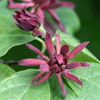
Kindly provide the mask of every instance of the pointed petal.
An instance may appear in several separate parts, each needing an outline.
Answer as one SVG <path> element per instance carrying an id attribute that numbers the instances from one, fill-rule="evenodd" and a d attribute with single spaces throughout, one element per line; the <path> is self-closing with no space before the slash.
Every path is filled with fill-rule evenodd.
<path id="1" fill-rule="evenodd" d="M 22 0 L 25 2 L 32 2 L 32 0 Z"/>
<path id="2" fill-rule="evenodd" d="M 51 30 L 49 26 L 45 25 L 44 24 L 44 28 L 45 28 L 47 33 L 51 36 L 55 34 L 53 31 L 54 30 Z"/>
<path id="3" fill-rule="evenodd" d="M 69 50 L 69 46 L 66 44 L 62 46 L 61 49 L 61 53 L 63 56 L 67 56 L 65 55 L 67 54 Z"/>
<path id="4" fill-rule="evenodd" d="M 41 72 L 35 76 L 32 81 L 31 84 L 41 76 L 44 74 L 45 74 L 45 72 Z"/>
<path id="5" fill-rule="evenodd" d="M 44 17 L 45 19 L 44 11 L 42 9 L 38 8 L 38 12 L 37 13 L 41 20 L 42 24 L 44 24 Z"/>
<path id="6" fill-rule="evenodd" d="M 45 17 L 45 21 L 55 32 L 56 30 L 56 29 L 54 25 L 46 18 Z"/>
<path id="7" fill-rule="evenodd" d="M 61 43 L 59 34 L 56 34 L 56 48 L 57 54 L 60 54 L 61 47 Z"/>
<path id="8" fill-rule="evenodd" d="M 72 62 L 67 65 L 67 69 L 71 69 L 81 67 L 81 64 L 78 62 Z"/>
<path id="9" fill-rule="evenodd" d="M 50 3 L 53 4 L 54 3 L 55 5 L 56 1 L 57 0 L 50 0 Z"/>
<path id="10" fill-rule="evenodd" d="M 27 47 L 42 57 L 43 59 L 48 60 L 48 57 L 47 57 L 38 49 L 30 44 L 26 44 Z"/>
<path id="11" fill-rule="evenodd" d="M 41 26 L 40 25 L 41 21 L 40 23 L 38 16 L 37 18 L 35 17 L 33 18 L 27 19 L 27 22 L 31 25 L 37 28 Z M 21 14 L 22 19 L 24 18 L 25 16 L 24 17 L 22 15 Z"/>
<path id="12" fill-rule="evenodd" d="M 53 43 L 49 34 L 47 32 L 46 34 L 45 43 L 48 51 L 51 56 L 54 55 L 55 51 L 55 49 Z"/>
<path id="13" fill-rule="evenodd" d="M 75 6 L 72 2 L 68 2 L 64 1 L 66 2 L 63 1 L 62 2 L 58 2 L 54 5 L 53 9 L 54 8 L 64 7 L 75 8 Z"/>
<path id="14" fill-rule="evenodd" d="M 52 17 L 55 21 L 56 23 L 59 27 L 62 32 L 66 32 L 64 27 L 60 21 L 58 17 L 54 11 L 50 9 L 49 11 L 48 9 L 48 11 Z"/>
<path id="15" fill-rule="evenodd" d="M 24 26 L 21 24 L 16 22 L 16 25 L 21 29 L 25 31 L 29 31 L 28 27 Z"/>
<path id="16" fill-rule="evenodd" d="M 13 3 L 13 0 L 8 0 L 9 3 Z"/>
<path id="17" fill-rule="evenodd" d="M 17 64 L 24 66 L 31 66 L 40 65 L 44 63 L 46 63 L 48 62 L 44 60 L 34 59 L 30 59 L 32 58 L 28 59 L 24 59 L 18 62 L 20 63 Z"/>
<path id="18" fill-rule="evenodd" d="M 62 64 L 63 62 L 63 56 L 60 54 L 58 54 L 57 53 L 56 58 L 59 64 Z"/>
<path id="19" fill-rule="evenodd" d="M 46 0 L 44 1 L 44 0 L 39 0 L 40 8 L 44 8 L 46 6 L 48 7 L 50 3 L 50 0 Z M 41 2 L 41 5 L 40 2 Z M 38 1 L 38 0 L 37 0 Z M 42 1 L 42 2 L 41 1 Z"/>
<path id="20" fill-rule="evenodd" d="M 90 42 L 84 42 L 79 45 L 73 50 L 69 53 L 69 61 L 71 59 L 84 49 L 88 44 Z"/>
<path id="21" fill-rule="evenodd" d="M 40 66 L 40 70 L 44 72 L 49 72 L 50 70 L 49 71 L 50 67 L 49 65 L 45 63 L 46 64 L 41 64 Z"/>
<path id="22" fill-rule="evenodd" d="M 33 85 L 37 85 L 45 81 L 50 77 L 52 73 L 50 72 L 48 73 L 42 78 L 37 82 Z"/>
<path id="23" fill-rule="evenodd" d="M 82 85 L 81 79 L 80 81 L 75 75 L 74 75 L 68 71 L 65 71 L 64 74 L 65 77 L 69 79 L 74 81 L 79 84 Z"/>
<path id="24" fill-rule="evenodd" d="M 67 69 L 72 69 L 82 67 L 89 67 L 90 65 L 90 64 L 83 62 L 85 63 L 74 62 L 72 62 L 67 65 Z"/>
<path id="25" fill-rule="evenodd" d="M 60 85 L 62 91 L 64 95 L 65 98 L 66 96 L 66 91 L 63 84 L 61 77 L 61 75 L 60 74 L 56 74 Z"/>
<path id="26" fill-rule="evenodd" d="M 13 4 L 9 4 L 8 8 L 25 8 L 26 6 L 26 8 L 34 6 L 34 4 L 32 3 L 11 3 Z"/>
<path id="27" fill-rule="evenodd" d="M 28 31 L 32 31 L 33 30 L 33 26 L 28 23 L 26 23 L 28 22 L 20 18 L 18 18 L 18 19 L 20 23 L 21 24 L 28 29 L 26 30 Z"/>
<path id="28" fill-rule="evenodd" d="M 85 62 L 83 62 L 79 64 L 81 64 L 81 66 L 88 67 L 91 65 Z"/>

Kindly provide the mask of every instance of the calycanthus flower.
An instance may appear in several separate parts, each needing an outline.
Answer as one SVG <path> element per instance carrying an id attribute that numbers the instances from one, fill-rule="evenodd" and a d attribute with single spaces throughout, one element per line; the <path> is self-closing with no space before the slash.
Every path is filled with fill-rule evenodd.
<path id="1" fill-rule="evenodd" d="M 22 3 L 14 3 L 13 0 L 9 0 L 9 6 L 7 7 L 12 8 L 26 8 L 36 6 L 38 6 L 38 10 L 39 8 L 38 13 L 39 16 L 42 20 L 42 24 L 44 24 L 44 27 L 45 27 L 47 31 L 51 31 L 51 33 L 53 29 L 55 32 L 56 29 L 53 25 L 46 17 L 44 13 L 44 11 L 48 11 L 48 12 L 52 17 L 57 25 L 58 25 L 62 32 L 65 32 L 66 31 L 64 27 L 60 21 L 60 20 L 57 15 L 54 11 L 54 9 L 61 7 L 65 7 L 74 8 L 74 4 L 70 2 L 64 1 L 60 1 L 62 2 L 55 0 L 21 0 L 24 2 Z M 30 11 L 33 12 L 34 12 L 34 8 Z M 45 25 L 46 23 L 49 25 Z"/>
<path id="2" fill-rule="evenodd" d="M 33 35 L 34 37 L 37 32 L 37 35 L 45 36 L 44 35 L 41 31 L 38 30 L 39 26 L 40 28 L 41 22 L 40 17 L 35 13 L 31 13 L 27 11 L 24 9 L 23 9 L 19 11 L 17 10 L 14 12 L 17 14 L 13 15 L 13 16 L 16 22 L 16 25 L 21 29 L 27 31 L 33 31 Z"/>
<path id="3" fill-rule="evenodd" d="M 24 59 L 19 62 L 19 65 L 26 66 L 33 66 L 38 65 L 41 67 L 39 68 L 41 72 L 33 78 L 32 83 L 31 81 L 31 85 L 33 83 L 41 76 L 44 75 L 42 78 L 33 85 L 37 85 L 45 81 L 54 73 L 55 73 L 57 77 L 62 91 L 64 95 L 65 98 L 66 96 L 66 92 L 62 81 L 61 76 L 62 75 L 67 78 L 74 81 L 79 84 L 82 85 L 82 83 L 80 79 L 76 76 L 71 73 L 70 70 L 75 68 L 84 67 L 89 67 L 90 65 L 88 63 L 84 62 L 78 62 L 74 61 L 70 63 L 68 63 L 68 61 L 78 54 L 84 47 L 85 49 L 85 47 L 88 43 L 89 42 L 84 42 L 79 45 L 74 49 L 70 52 L 69 51 L 69 46 L 66 44 L 61 47 L 60 38 L 60 37 L 57 33 L 55 37 L 56 37 L 56 50 L 52 42 L 50 35 L 47 32 L 46 34 L 45 43 L 49 54 L 50 56 L 50 58 L 49 58 L 46 56 L 35 47 L 30 44 L 26 44 L 26 46 L 35 52 L 42 57 L 42 59 L 38 59 L 32 58 L 28 59 Z M 46 74 L 45 76 L 44 74 L 45 74 Z"/>
<path id="4" fill-rule="evenodd" d="M 36 4 L 34 5 L 39 5 L 39 7 L 41 10 L 41 12 L 48 11 L 48 12 L 52 17 L 57 25 L 58 25 L 62 32 L 65 32 L 65 28 L 64 27 L 60 21 L 57 15 L 54 11 L 54 9 L 61 7 L 65 7 L 74 8 L 74 4 L 70 2 L 64 1 L 60 2 L 56 0 L 34 0 L 32 1 Z M 48 21 L 50 20 L 44 20 L 47 22 L 51 28 L 54 27 L 52 24 L 49 24 L 52 23 Z M 46 17 L 45 16 L 45 18 L 46 18 Z M 53 29 L 54 29 L 55 28 L 53 28 Z M 48 22 L 49 22 L 49 23 L 48 23 Z"/>

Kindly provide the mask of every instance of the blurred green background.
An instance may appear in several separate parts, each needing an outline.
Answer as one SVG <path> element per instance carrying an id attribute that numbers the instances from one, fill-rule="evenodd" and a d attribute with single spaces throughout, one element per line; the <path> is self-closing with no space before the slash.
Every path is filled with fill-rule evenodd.
<path id="1" fill-rule="evenodd" d="M 68 0 L 74 2 L 76 7 L 75 6 L 75 11 L 76 11 L 80 19 L 81 23 L 81 28 L 75 36 L 82 41 L 90 41 L 90 43 L 88 47 L 88 48 L 94 55 L 100 59 L 100 0 Z"/>

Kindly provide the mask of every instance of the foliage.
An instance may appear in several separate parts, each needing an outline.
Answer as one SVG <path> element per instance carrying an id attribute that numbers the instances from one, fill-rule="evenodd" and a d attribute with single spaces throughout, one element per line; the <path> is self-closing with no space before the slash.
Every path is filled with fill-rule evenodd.
<path id="1" fill-rule="evenodd" d="M 50 78 L 50 79 L 43 83 L 36 86 L 29 85 L 35 75 L 40 72 L 39 71 L 37 66 L 30 69 L 25 70 L 24 66 L 22 72 L 19 68 L 18 73 L 15 69 L 18 67 L 22 67 L 20 66 L 15 66 L 12 70 L 11 66 L 9 66 L 5 64 L 0 64 L 0 100 L 49 100 L 63 100 L 63 96 L 56 77 L 53 74 Z M 78 61 L 83 62 L 81 61 L 89 62 L 90 66 L 90 68 L 84 68 L 74 69 L 70 71 L 81 79 L 83 83 L 83 87 L 81 87 L 74 82 L 69 80 L 62 77 L 65 88 L 67 92 L 67 96 L 64 100 L 92 100 L 96 99 L 98 100 L 100 97 L 99 92 L 100 94 L 100 84 L 99 86 L 100 78 L 99 80 L 100 74 L 100 62 L 89 50 L 85 48 L 80 54 L 75 57 L 72 61 Z M 18 50 L 21 52 L 19 54 L 15 52 L 15 53 L 12 57 L 12 58 L 19 57 L 18 59 L 19 61 L 20 59 L 19 55 L 20 56 L 21 53 L 25 53 L 24 49 L 27 49 L 21 45 L 35 40 L 36 40 L 35 45 L 37 45 L 37 48 L 40 48 L 40 44 L 36 38 L 32 36 L 33 35 L 29 32 L 24 31 L 16 27 L 15 23 L 14 25 L 14 20 L 11 15 L 14 13 L 14 10 L 8 9 L 7 6 L 7 0 L 0 0 L 0 57 L 4 56 L 4 54 L 6 58 L 7 53 L 11 51 L 10 49 L 12 48 L 12 50 L 17 50 L 17 46 L 22 47 L 22 50 Z M 74 33 L 80 28 L 80 22 L 78 17 L 76 13 L 73 9 L 69 8 L 60 8 L 56 10 L 55 11 L 58 15 L 61 21 L 65 27 L 67 31 L 67 33 L 62 33 L 58 28 L 56 33 L 60 34 L 62 46 L 64 44 L 68 44 L 70 47 L 70 51 L 80 43 L 79 40 L 74 37 Z M 36 54 L 32 52 L 33 53 L 26 52 L 29 57 L 36 56 Z M 46 15 L 51 22 L 57 27 L 47 12 Z M 54 36 L 52 39 L 55 45 L 55 41 Z M 24 55 L 22 55 L 21 58 L 24 58 Z"/>

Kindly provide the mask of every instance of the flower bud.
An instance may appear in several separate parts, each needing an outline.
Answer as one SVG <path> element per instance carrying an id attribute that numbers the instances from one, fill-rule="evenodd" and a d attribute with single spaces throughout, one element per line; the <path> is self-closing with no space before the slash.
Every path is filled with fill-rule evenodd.
<path id="1" fill-rule="evenodd" d="M 35 32 L 32 34 L 36 35 L 34 33 L 38 33 L 36 34 L 41 35 L 43 36 L 43 33 L 38 30 L 39 26 L 40 28 L 41 22 L 41 21 L 39 17 L 36 13 L 32 13 L 28 12 L 24 9 L 20 10 L 22 11 L 15 11 L 16 14 L 14 15 L 13 16 L 16 21 L 16 25 L 21 29 L 27 31 L 33 31 Z"/>

